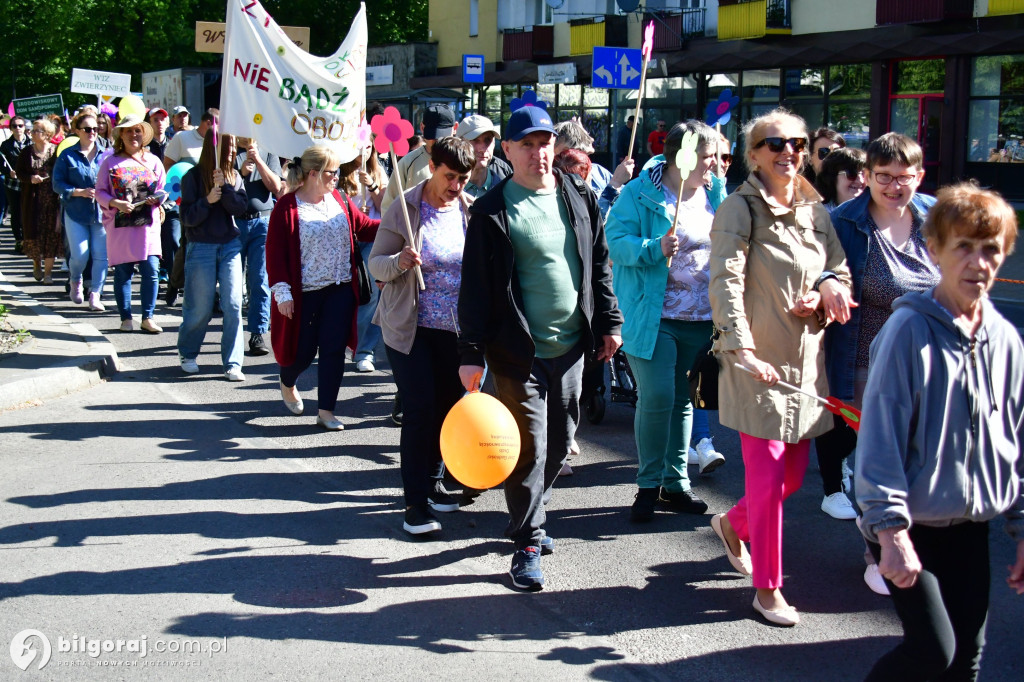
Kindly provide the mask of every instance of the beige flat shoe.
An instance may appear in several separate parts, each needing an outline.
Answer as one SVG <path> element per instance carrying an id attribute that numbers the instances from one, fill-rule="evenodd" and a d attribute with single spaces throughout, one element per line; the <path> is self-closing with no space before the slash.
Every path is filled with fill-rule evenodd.
<path id="1" fill-rule="evenodd" d="M 163 332 L 163 328 L 158 325 L 150 318 L 146 318 L 141 321 L 140 329 L 145 332 L 152 334 L 158 334 Z"/>
<path id="2" fill-rule="evenodd" d="M 741 548 L 739 557 L 733 554 L 722 530 L 722 518 L 725 514 L 717 514 L 712 517 L 710 521 L 710 525 L 722 542 L 726 552 L 726 555 L 730 563 L 736 571 L 744 575 L 750 576 L 752 573 L 752 563 L 748 552 L 741 540 L 740 545 Z"/>
<path id="3" fill-rule="evenodd" d="M 285 387 L 282 382 L 279 381 L 283 401 L 287 409 L 294 415 L 301 415 L 304 409 L 304 405 L 301 396 L 298 401 L 293 402 L 288 400 L 285 396 Z"/>
<path id="4" fill-rule="evenodd" d="M 754 610 L 761 614 L 765 619 L 774 624 L 790 627 L 794 626 L 800 622 L 800 618 L 796 609 L 790 605 L 778 610 L 770 610 L 761 605 L 761 604 L 755 592 L 753 603 Z"/>

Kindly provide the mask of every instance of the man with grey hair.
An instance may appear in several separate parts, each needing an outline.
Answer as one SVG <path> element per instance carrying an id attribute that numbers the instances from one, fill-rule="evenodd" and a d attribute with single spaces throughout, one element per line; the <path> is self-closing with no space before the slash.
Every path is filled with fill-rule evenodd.
<path id="1" fill-rule="evenodd" d="M 585 179 L 598 197 L 602 215 L 607 216 L 623 185 L 631 179 L 634 166 L 634 162 L 632 158 L 623 160 L 616 169 L 614 174 L 599 164 L 593 163 L 589 177 Z M 573 120 L 561 122 L 555 126 L 556 133 L 555 150 L 556 157 L 563 149 L 578 149 L 589 156 L 594 154 L 593 138 L 582 124 L 575 117 Z"/>

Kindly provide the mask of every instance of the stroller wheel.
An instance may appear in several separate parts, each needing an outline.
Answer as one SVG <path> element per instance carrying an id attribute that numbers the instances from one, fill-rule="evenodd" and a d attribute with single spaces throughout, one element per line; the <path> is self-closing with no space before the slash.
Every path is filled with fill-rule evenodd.
<path id="1" fill-rule="evenodd" d="M 593 424 L 599 424 L 605 415 L 606 403 L 604 396 L 600 393 L 594 393 L 586 402 L 585 406 L 586 416 L 589 422 Z"/>

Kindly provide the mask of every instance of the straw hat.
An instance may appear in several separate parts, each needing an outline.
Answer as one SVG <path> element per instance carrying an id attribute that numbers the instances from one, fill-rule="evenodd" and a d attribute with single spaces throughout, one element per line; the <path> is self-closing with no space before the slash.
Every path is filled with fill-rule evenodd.
<path id="1" fill-rule="evenodd" d="M 154 137 L 154 132 L 152 127 L 149 123 L 145 121 L 138 114 L 126 114 L 114 128 L 115 132 L 124 129 L 133 128 L 136 126 L 142 126 L 144 133 L 142 147 L 148 146 Z M 116 135 L 120 136 L 120 131 Z"/>

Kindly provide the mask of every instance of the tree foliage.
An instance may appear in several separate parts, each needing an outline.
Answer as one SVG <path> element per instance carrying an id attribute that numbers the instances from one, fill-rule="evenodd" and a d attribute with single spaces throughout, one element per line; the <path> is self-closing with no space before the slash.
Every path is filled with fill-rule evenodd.
<path id="1" fill-rule="evenodd" d="M 69 92 L 71 71 L 75 67 L 132 74 L 132 88 L 140 89 L 142 72 L 181 67 L 220 65 L 221 55 L 194 52 L 195 21 L 224 21 L 227 4 L 225 0 L 135 0 L 117 3 L 88 0 L 0 0 L 0 100 L 61 92 L 69 109 L 95 98 Z M 359 5 L 359 0 L 264 0 L 263 5 L 279 24 L 311 27 L 310 51 L 324 56 L 333 52 L 346 35 Z M 370 45 L 427 40 L 427 0 L 368 0 L 367 15 Z"/>

